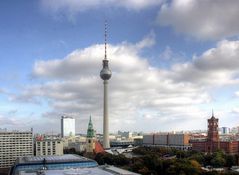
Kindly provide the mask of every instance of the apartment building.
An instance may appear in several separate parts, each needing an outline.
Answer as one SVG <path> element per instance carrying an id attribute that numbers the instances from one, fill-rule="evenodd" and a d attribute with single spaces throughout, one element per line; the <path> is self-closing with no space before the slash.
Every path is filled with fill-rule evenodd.
<path id="1" fill-rule="evenodd" d="M 13 131 L 1 130 L 0 133 L 0 168 L 6 168 L 10 167 L 14 163 L 17 158 L 24 156 L 33 156 L 33 135 L 32 131 L 23 132 L 17 131 Z"/>
<path id="2" fill-rule="evenodd" d="M 35 152 L 36 156 L 51 155 L 63 155 L 63 141 L 59 139 L 53 139 L 47 138 L 49 139 L 37 140 L 35 142 Z"/>

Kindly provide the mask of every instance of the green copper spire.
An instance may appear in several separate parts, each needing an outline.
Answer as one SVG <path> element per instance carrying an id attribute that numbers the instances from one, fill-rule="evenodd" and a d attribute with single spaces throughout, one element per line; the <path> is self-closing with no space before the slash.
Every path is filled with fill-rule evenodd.
<path id="1" fill-rule="evenodd" d="M 91 119 L 91 115 L 90 118 L 87 131 L 87 138 L 91 138 L 95 137 L 95 132 L 93 128 L 92 120 Z"/>

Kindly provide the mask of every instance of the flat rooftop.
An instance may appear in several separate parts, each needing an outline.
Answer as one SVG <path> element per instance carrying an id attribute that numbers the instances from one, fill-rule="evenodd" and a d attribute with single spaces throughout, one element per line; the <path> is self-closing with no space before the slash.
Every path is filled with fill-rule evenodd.
<path id="1" fill-rule="evenodd" d="M 139 175 L 136 173 L 130 172 L 126 170 L 121 169 L 113 166 L 110 166 L 106 165 L 108 166 L 103 166 L 88 168 L 76 168 L 72 169 L 56 170 L 47 170 L 29 171 L 21 171 L 20 170 L 19 175 L 40 175 L 38 174 L 45 175 Z"/>
<path id="2" fill-rule="evenodd" d="M 78 155 L 70 154 L 66 154 L 64 155 L 59 155 L 61 156 L 56 155 L 48 156 L 30 156 L 22 157 L 17 159 L 16 164 L 30 164 L 43 163 L 44 160 L 46 164 L 49 163 L 57 163 L 74 162 L 79 162 L 90 161 L 94 161 L 92 160 Z"/>
<path id="3" fill-rule="evenodd" d="M 103 172 L 103 173 L 100 171 L 98 171 L 94 168 L 90 169 L 87 168 L 83 169 L 67 170 L 55 170 L 39 171 L 32 172 L 30 171 L 26 171 L 28 172 L 22 171 L 18 174 L 21 175 L 40 175 L 38 174 L 45 175 L 89 175 L 93 174 L 98 175 L 108 175 Z"/>
<path id="4" fill-rule="evenodd" d="M 28 156 L 20 158 L 18 158 L 11 170 L 9 175 L 40 175 L 38 174 L 45 175 L 137 175 L 137 173 L 135 173 L 119 168 L 112 166 L 107 165 L 101 166 L 99 166 L 97 162 L 93 160 L 77 155 L 71 154 L 70 154 L 64 154 L 66 155 L 56 156 L 57 155 L 51 156 Z"/>

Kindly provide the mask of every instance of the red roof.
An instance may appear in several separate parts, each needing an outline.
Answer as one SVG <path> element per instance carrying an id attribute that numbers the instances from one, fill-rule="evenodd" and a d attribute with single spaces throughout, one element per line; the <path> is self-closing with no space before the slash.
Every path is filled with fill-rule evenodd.
<path id="1" fill-rule="evenodd" d="M 97 141 L 95 141 L 95 151 L 94 149 L 95 154 L 100 153 L 104 153 L 105 152 L 104 149 L 101 144 Z"/>

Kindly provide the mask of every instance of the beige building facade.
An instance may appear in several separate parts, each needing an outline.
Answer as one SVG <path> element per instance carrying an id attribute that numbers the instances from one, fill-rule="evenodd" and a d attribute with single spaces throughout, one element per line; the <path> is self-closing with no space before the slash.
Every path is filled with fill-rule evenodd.
<path id="1" fill-rule="evenodd" d="M 7 168 L 13 165 L 13 164 L 17 158 L 24 156 L 33 156 L 33 135 L 32 131 L 27 132 L 13 131 L 0 131 L 0 168 Z"/>
<path id="2" fill-rule="evenodd" d="M 44 140 L 36 141 L 35 144 L 35 152 L 36 156 L 51 155 L 63 155 L 63 141 L 59 139 L 46 139 Z"/>

